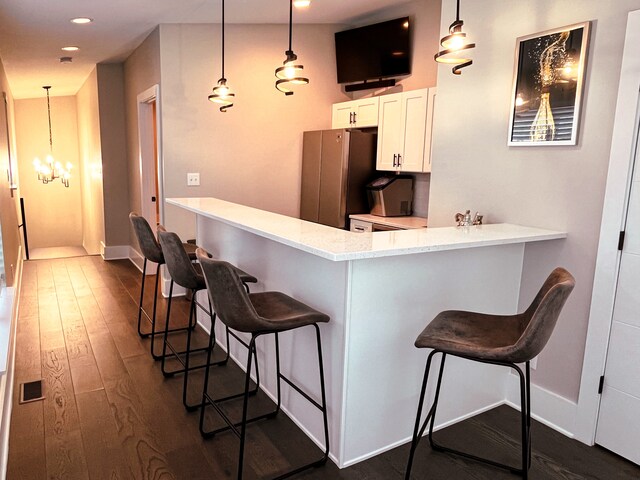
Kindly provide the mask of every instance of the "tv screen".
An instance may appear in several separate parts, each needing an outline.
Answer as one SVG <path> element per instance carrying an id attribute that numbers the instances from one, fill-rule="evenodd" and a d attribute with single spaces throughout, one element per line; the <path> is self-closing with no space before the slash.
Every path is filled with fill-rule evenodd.
<path id="1" fill-rule="evenodd" d="M 348 83 L 411 74 L 410 27 L 409 16 L 394 20 L 335 33 L 337 69 L 337 83 Z"/>

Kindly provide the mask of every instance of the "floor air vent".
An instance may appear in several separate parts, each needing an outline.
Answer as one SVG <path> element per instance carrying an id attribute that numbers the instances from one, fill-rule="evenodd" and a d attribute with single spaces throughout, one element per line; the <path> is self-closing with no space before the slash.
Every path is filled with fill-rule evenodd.
<path id="1" fill-rule="evenodd" d="M 21 404 L 40 400 L 44 399 L 43 392 L 42 384 L 42 380 L 36 380 L 38 381 L 27 382 L 20 384 L 20 399 L 19 403 Z"/>

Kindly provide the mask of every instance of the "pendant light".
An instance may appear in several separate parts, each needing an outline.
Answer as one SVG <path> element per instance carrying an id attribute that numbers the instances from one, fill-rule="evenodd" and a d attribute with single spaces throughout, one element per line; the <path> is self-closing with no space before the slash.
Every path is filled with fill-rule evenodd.
<path id="1" fill-rule="evenodd" d="M 221 25 L 222 37 L 222 50 L 221 54 L 222 64 L 222 75 L 213 89 L 213 93 L 207 97 L 213 103 L 221 104 L 219 110 L 224 113 L 228 109 L 233 106 L 233 102 L 235 95 L 227 84 L 227 80 L 224 73 L 225 35 L 225 0 L 222 0 L 222 21 Z"/>
<path id="2" fill-rule="evenodd" d="M 286 95 L 293 95 L 294 92 L 289 89 L 289 84 L 301 85 L 309 83 L 309 79 L 302 76 L 303 64 L 297 64 L 297 56 L 292 49 L 292 22 L 293 0 L 290 0 L 289 31 L 289 48 L 285 53 L 286 57 L 282 67 L 278 67 L 275 71 L 275 75 L 277 79 L 275 85 L 276 89 Z"/>
<path id="3" fill-rule="evenodd" d="M 46 90 L 47 102 L 49 137 L 49 141 L 50 149 L 49 153 L 46 157 L 45 162 L 41 162 L 39 158 L 35 158 L 33 163 L 38 176 L 38 180 L 45 184 L 50 183 L 57 178 L 59 178 L 65 187 L 69 187 L 70 172 L 72 168 L 72 164 L 68 161 L 65 168 L 59 161 L 55 161 L 52 155 L 52 132 L 51 115 L 49 90 L 52 86 L 43 86 L 42 88 Z"/>
<path id="4" fill-rule="evenodd" d="M 441 39 L 440 43 L 443 49 L 434 56 L 436 62 L 448 64 L 453 64 L 452 73 L 456 75 L 460 75 L 461 69 L 472 64 L 472 59 L 466 57 L 460 52 L 476 47 L 475 43 L 465 43 L 466 37 L 466 33 L 462 32 L 463 22 L 460 18 L 459 14 L 460 6 L 460 0 L 457 0 L 456 13 L 456 20 L 449 26 L 449 34 Z"/>

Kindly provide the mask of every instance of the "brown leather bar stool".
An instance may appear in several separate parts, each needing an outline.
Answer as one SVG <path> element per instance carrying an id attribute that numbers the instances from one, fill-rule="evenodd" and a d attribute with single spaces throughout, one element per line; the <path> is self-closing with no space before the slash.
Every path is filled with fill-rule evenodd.
<path id="1" fill-rule="evenodd" d="M 451 453 L 507 470 L 527 478 L 531 460 L 531 448 L 530 429 L 531 421 L 530 398 L 530 360 L 539 354 L 549 340 L 561 311 L 575 284 L 573 276 L 563 268 L 556 268 L 549 276 L 527 310 L 521 314 L 505 316 L 462 311 L 446 311 L 439 313 L 415 340 L 416 348 L 432 348 L 432 352 L 428 355 L 418 407 L 409 459 L 406 470 L 405 479 L 409 479 L 416 448 L 429 423 L 429 441 L 433 450 Z M 520 380 L 522 443 L 522 458 L 521 469 L 439 445 L 433 440 L 433 431 L 445 361 L 447 354 L 479 362 L 510 367 L 518 373 Z M 421 417 L 431 361 L 436 352 L 442 354 L 434 400 L 421 426 Z M 520 362 L 525 364 L 525 372 L 518 366 Z"/>
<path id="2" fill-rule="evenodd" d="M 322 412 L 324 424 L 325 448 L 323 456 L 318 460 L 311 462 L 280 475 L 278 479 L 286 478 L 310 468 L 321 466 L 327 461 L 329 450 L 329 438 L 321 340 L 318 324 L 330 321 L 328 316 L 280 292 L 247 293 L 243 287 L 235 267 L 228 263 L 211 259 L 203 249 L 199 248 L 195 252 L 202 267 L 210 300 L 218 316 L 228 327 L 251 335 L 245 378 L 242 419 L 239 423 L 231 420 L 220 404 L 238 395 L 215 399 L 208 394 L 208 366 L 206 373 L 200 417 L 200 432 L 207 438 L 223 431 L 230 430 L 240 438 L 240 443 L 237 478 L 242 480 L 245 441 L 247 424 L 262 419 L 274 417 L 279 412 L 281 403 L 281 381 L 285 382 Z M 313 325 L 316 335 L 317 351 L 321 392 L 321 402 L 316 401 L 280 371 L 279 346 L 279 333 L 304 327 Z M 277 401 L 275 410 L 249 419 L 247 418 L 248 400 L 252 362 L 252 353 L 257 338 L 267 334 L 274 334 L 275 344 L 277 380 Z M 210 404 L 228 425 L 211 431 L 204 431 L 205 408 Z"/>
<path id="3" fill-rule="evenodd" d="M 183 403 L 186 409 L 190 411 L 200 408 L 201 404 L 189 404 L 187 399 L 189 371 L 202 368 L 208 367 L 212 356 L 208 355 L 206 364 L 194 366 L 190 364 L 190 355 L 194 353 L 207 351 L 211 353 L 215 345 L 215 323 L 216 317 L 211 308 L 211 304 L 206 308 L 197 301 L 196 296 L 197 291 L 207 289 L 200 265 L 192 263 L 188 255 L 182 246 L 181 240 L 175 233 L 167 231 L 160 225 L 158 231 L 159 240 L 169 273 L 172 279 L 168 300 L 162 358 L 162 371 L 165 376 L 169 376 L 179 373 L 184 373 L 183 382 Z M 169 340 L 169 329 L 173 287 L 174 282 L 191 292 L 191 296 L 186 344 L 186 349 L 183 353 L 176 350 Z M 208 347 L 191 349 L 192 330 L 196 324 L 196 306 L 202 309 L 211 319 L 211 329 Z M 167 347 L 172 354 L 183 367 L 170 371 L 166 370 Z M 257 282 L 256 278 L 239 269 L 235 270 L 244 285 Z M 229 348 L 229 337 L 227 334 L 227 347 L 226 358 L 213 364 L 218 365 L 226 364 L 230 355 Z"/>
<path id="4" fill-rule="evenodd" d="M 160 333 L 155 331 L 156 323 L 158 288 L 160 273 L 159 267 L 166 263 L 160 246 L 149 224 L 145 218 L 131 211 L 129 217 L 144 258 L 141 285 L 137 324 L 138 334 L 143 338 L 151 338 L 150 350 L 153 358 L 157 360 L 161 359 L 161 355 L 155 354 L 154 343 L 155 336 Z M 147 265 L 148 261 L 159 264 L 155 282 L 153 308 L 151 316 L 144 310 L 143 303 Z M 183 243 L 181 246 L 191 260 L 195 260 L 195 255 L 196 245 L 188 243 Z M 143 313 L 151 324 L 151 332 L 143 332 L 141 322 Z M 177 331 L 184 331 L 184 328 L 170 330 L 170 333 Z"/>

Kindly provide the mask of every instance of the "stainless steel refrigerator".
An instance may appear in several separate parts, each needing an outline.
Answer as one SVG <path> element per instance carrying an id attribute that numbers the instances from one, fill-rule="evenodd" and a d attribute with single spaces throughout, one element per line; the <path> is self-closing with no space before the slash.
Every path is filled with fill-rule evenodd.
<path id="1" fill-rule="evenodd" d="M 303 132 L 303 153 L 300 218 L 306 220 L 339 228 L 349 228 L 349 214 L 369 213 L 369 209 L 365 185 L 375 177 L 376 134 L 355 130 L 336 129 L 331 130 Z"/>

